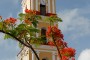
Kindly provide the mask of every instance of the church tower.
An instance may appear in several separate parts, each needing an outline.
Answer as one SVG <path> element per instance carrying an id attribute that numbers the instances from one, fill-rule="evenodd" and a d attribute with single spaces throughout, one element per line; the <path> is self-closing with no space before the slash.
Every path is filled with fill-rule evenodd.
<path id="1" fill-rule="evenodd" d="M 36 34 L 39 35 L 43 35 L 44 34 L 45 35 L 47 27 L 50 25 L 48 22 L 43 22 L 43 20 L 45 17 L 49 17 L 50 14 L 56 15 L 56 5 L 55 7 L 56 3 L 56 0 L 22 0 L 22 9 L 24 14 L 25 12 L 24 13 L 25 9 L 33 10 L 37 12 L 36 13 L 37 15 L 41 15 L 43 19 L 39 21 L 39 23 L 37 27 L 37 28 L 41 29 L 41 34 Z M 33 46 L 38 55 L 40 59 L 41 60 L 60 60 L 58 56 L 57 50 L 56 47 L 52 46 L 54 47 L 52 47 L 48 45 L 42 45 L 38 47 Z M 24 47 L 17 56 L 18 56 L 18 60 L 37 60 L 34 54 L 29 48 L 25 47 Z M 54 24 L 59 25 L 57 23 Z M 46 39 L 45 41 L 47 42 Z"/>
<path id="2" fill-rule="evenodd" d="M 44 15 L 42 13 L 43 11 L 45 13 L 45 15 L 49 13 L 57 14 L 56 13 L 56 8 L 55 4 L 56 6 L 55 1 L 57 0 L 22 0 L 22 3 L 23 13 L 27 7 L 28 9 L 40 12 L 40 14 Z"/>

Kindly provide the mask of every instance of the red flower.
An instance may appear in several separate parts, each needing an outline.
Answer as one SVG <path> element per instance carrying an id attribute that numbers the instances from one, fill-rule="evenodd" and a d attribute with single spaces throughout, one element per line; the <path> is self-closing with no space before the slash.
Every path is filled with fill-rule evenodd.
<path id="1" fill-rule="evenodd" d="M 36 11 L 33 10 L 32 12 L 35 16 L 36 15 Z"/>
<path id="2" fill-rule="evenodd" d="M 67 42 L 65 42 L 63 43 L 65 47 L 69 47 L 67 46 Z"/>
<path id="3" fill-rule="evenodd" d="M 25 13 L 30 13 L 35 15 L 40 13 L 37 11 L 26 9 L 25 8 Z"/>
<path id="4" fill-rule="evenodd" d="M 37 13 L 35 14 L 40 15 L 40 12 L 38 11 L 35 12 Z"/>
<path id="5" fill-rule="evenodd" d="M 71 48 L 65 48 L 60 51 L 63 56 L 67 56 L 74 57 L 75 55 L 75 49 Z"/>
<path id="6" fill-rule="evenodd" d="M 72 60 L 75 60 L 74 56 L 73 58 L 72 56 Z"/>
<path id="7" fill-rule="evenodd" d="M 51 40 L 50 42 L 49 40 L 48 45 L 54 46 L 54 44 Z"/>
<path id="8" fill-rule="evenodd" d="M 25 10 L 26 13 L 30 13 L 30 10 L 26 9 Z"/>
<path id="9" fill-rule="evenodd" d="M 2 16 L 0 16 L 0 19 L 2 19 Z"/>
<path id="10" fill-rule="evenodd" d="M 62 34 L 60 29 L 59 29 L 55 26 L 52 27 L 52 32 L 54 37 L 59 37 L 63 39 L 63 34 Z"/>
<path id="11" fill-rule="evenodd" d="M 16 20 L 17 19 L 11 17 L 9 18 L 11 23 L 14 24 L 15 24 Z"/>
<path id="12" fill-rule="evenodd" d="M 57 47 L 58 46 L 62 46 L 63 45 L 63 41 L 61 40 L 56 40 Z"/>
<path id="13" fill-rule="evenodd" d="M 62 39 L 63 41 L 63 33 L 62 35 L 61 30 L 60 30 L 55 26 L 51 26 L 53 27 L 49 26 L 46 32 L 46 37 L 49 38 L 51 37 L 52 39 L 52 37 L 57 40 L 58 39 Z M 59 44 L 58 43 L 58 45 L 59 45 Z"/>
<path id="14" fill-rule="evenodd" d="M 28 20 L 24 20 L 25 23 L 31 25 L 32 23 Z"/>
<path id="15" fill-rule="evenodd" d="M 51 13 L 47 13 L 46 16 L 55 16 L 56 14 Z"/>
<path id="16" fill-rule="evenodd" d="M 49 38 L 51 34 L 51 26 L 49 26 L 46 32 L 46 36 Z"/>
<path id="17" fill-rule="evenodd" d="M 16 21 L 18 21 L 14 18 L 11 17 L 3 21 L 7 24 L 15 24 Z"/>
<path id="18" fill-rule="evenodd" d="M 70 59 L 66 56 L 62 56 L 62 59 L 60 60 L 68 60 Z"/>

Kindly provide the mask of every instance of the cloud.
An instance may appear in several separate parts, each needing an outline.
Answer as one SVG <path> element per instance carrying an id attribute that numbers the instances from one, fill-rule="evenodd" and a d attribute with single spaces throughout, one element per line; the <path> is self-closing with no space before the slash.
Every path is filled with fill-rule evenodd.
<path id="1" fill-rule="evenodd" d="M 87 50 L 83 50 L 80 54 L 78 58 L 78 60 L 90 60 L 90 49 L 85 49 Z"/>
<path id="2" fill-rule="evenodd" d="M 82 37 L 90 34 L 90 31 L 89 30 L 90 30 L 90 19 L 88 17 L 83 16 L 85 13 L 83 13 L 83 11 L 80 9 L 77 8 L 76 9 L 71 9 L 71 10 L 65 10 L 61 12 L 57 15 L 63 19 L 63 22 L 62 23 L 59 23 L 59 27 L 63 31 L 63 33 L 67 33 L 68 32 L 68 33 L 73 33 L 70 35 L 70 39 L 74 40 L 73 39 L 79 38 L 79 37 Z M 82 11 L 81 13 L 80 11 Z M 79 12 L 80 12 L 80 13 Z"/>

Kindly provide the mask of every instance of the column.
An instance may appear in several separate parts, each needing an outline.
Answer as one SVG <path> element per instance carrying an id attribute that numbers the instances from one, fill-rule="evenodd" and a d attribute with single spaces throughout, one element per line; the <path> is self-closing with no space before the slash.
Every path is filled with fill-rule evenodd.
<path id="1" fill-rule="evenodd" d="M 35 60 L 34 53 L 32 51 L 32 60 Z"/>
<path id="2" fill-rule="evenodd" d="M 48 0 L 46 0 L 46 13 L 48 13 Z"/>
<path id="3" fill-rule="evenodd" d="M 57 60 L 60 60 L 59 56 L 57 54 Z"/>
<path id="4" fill-rule="evenodd" d="M 35 0 L 31 0 L 31 10 L 34 10 L 34 3 L 33 5 L 34 1 Z"/>
<path id="5" fill-rule="evenodd" d="M 39 1 L 37 0 L 36 1 L 36 11 L 38 11 L 38 5 Z"/>
<path id="6" fill-rule="evenodd" d="M 25 1 L 27 2 L 26 5 L 27 5 L 27 9 L 30 9 L 30 0 Z"/>
<path id="7" fill-rule="evenodd" d="M 37 51 L 36 52 L 39 58 L 39 53 L 41 52 Z M 37 59 L 36 58 L 36 60 L 37 60 Z"/>
<path id="8" fill-rule="evenodd" d="M 55 1 L 53 0 L 52 1 L 52 13 L 56 14 L 55 13 L 55 3 L 54 5 Z"/>
<path id="9" fill-rule="evenodd" d="M 52 55 L 52 60 L 55 60 L 55 52 L 53 52 Z"/>
<path id="10" fill-rule="evenodd" d="M 50 0 L 48 0 L 48 13 L 51 13 L 50 8 Z"/>
<path id="11" fill-rule="evenodd" d="M 40 0 L 38 0 L 38 11 L 40 11 Z"/>
<path id="12" fill-rule="evenodd" d="M 52 13 L 52 0 L 50 0 L 50 13 Z"/>

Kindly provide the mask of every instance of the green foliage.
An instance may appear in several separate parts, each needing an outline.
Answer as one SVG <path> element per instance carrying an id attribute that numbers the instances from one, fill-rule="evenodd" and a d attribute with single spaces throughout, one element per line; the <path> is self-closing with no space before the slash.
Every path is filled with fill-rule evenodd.
<path id="1" fill-rule="evenodd" d="M 17 36 L 18 34 L 18 32 L 15 28 L 14 30 L 11 30 L 8 32 L 14 36 Z"/>
<path id="2" fill-rule="evenodd" d="M 62 22 L 62 19 L 58 17 L 54 16 L 49 16 L 51 17 L 47 17 L 43 20 L 46 22 L 49 22 L 52 26 L 54 23 L 61 22 Z"/>
<path id="3" fill-rule="evenodd" d="M 25 14 L 21 13 L 18 15 L 20 17 L 18 19 L 22 21 L 23 20 L 25 19 Z"/>
<path id="4" fill-rule="evenodd" d="M 10 35 L 6 34 L 5 33 L 4 39 L 7 39 L 12 38 Z"/>
<path id="5" fill-rule="evenodd" d="M 6 21 L 6 22 L 10 24 L 6 24 L 6 23 L 2 21 L 1 23 L 0 21 L 0 29 L 1 31 L 3 27 L 3 31 L 7 32 L 19 39 L 23 42 L 25 43 L 29 42 L 29 44 L 34 44 L 35 46 L 39 46 L 40 44 L 44 44 L 46 42 L 44 37 L 46 36 L 42 36 L 36 37 L 36 33 L 40 33 L 40 30 L 38 29 L 37 28 L 39 20 L 43 19 L 42 18 L 41 16 L 35 14 L 25 13 L 21 13 L 17 16 L 19 16 L 18 19 L 19 21 L 20 19 L 20 24 L 16 25 L 16 24 L 9 23 L 12 22 L 16 22 L 12 20 L 8 21 L 10 20 Z M 46 16 L 45 21 L 50 23 L 53 24 L 57 22 L 62 22 L 61 18 L 59 18 L 55 16 L 49 16 L 51 17 L 47 17 Z M 4 39 L 12 38 L 10 35 L 6 34 L 5 33 Z M 22 45 L 23 44 L 19 43 L 19 46 L 22 47 Z"/>
<path id="6" fill-rule="evenodd" d="M 20 43 L 18 43 L 19 47 L 22 48 L 23 48 L 23 45 Z"/>
<path id="7" fill-rule="evenodd" d="M 34 27 L 38 27 L 37 26 L 38 21 L 34 20 L 32 23 Z"/>
<path id="8" fill-rule="evenodd" d="M 16 31 L 17 29 L 20 33 L 21 30 L 26 30 L 25 27 L 26 29 L 26 25 L 24 24 L 20 24 L 16 27 Z"/>
<path id="9" fill-rule="evenodd" d="M 3 24 L 4 23 L 0 22 L 0 31 L 3 27 Z"/>

